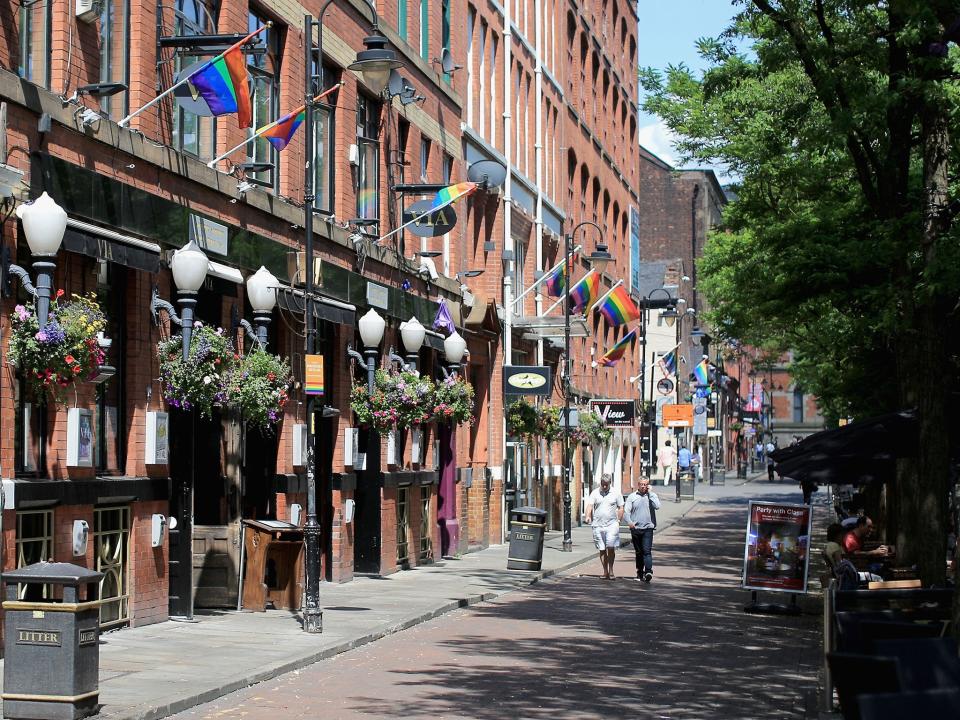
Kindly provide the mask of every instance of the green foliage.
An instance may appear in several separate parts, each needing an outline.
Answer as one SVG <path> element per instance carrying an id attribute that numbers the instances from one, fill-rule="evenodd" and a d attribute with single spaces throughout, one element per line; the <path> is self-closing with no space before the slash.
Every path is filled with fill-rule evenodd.
<path id="1" fill-rule="evenodd" d="M 97 333 L 103 331 L 106 325 L 105 317 L 94 296 L 74 296 L 73 300 L 61 304 L 59 300 L 65 293 L 59 289 L 51 302 L 46 326 L 41 330 L 34 309 L 17 304 L 11 317 L 10 360 L 22 373 L 30 393 L 38 402 L 43 402 L 48 394 L 58 401 L 63 402 L 66 390 L 79 380 L 84 380 L 104 362 L 104 353 L 97 343 Z"/>
<path id="2" fill-rule="evenodd" d="M 544 405 L 539 408 L 537 415 L 536 434 L 540 437 L 549 442 L 555 441 L 561 438 L 563 434 L 563 426 L 561 422 L 562 408 L 558 406 L 548 405 Z"/>
<path id="3" fill-rule="evenodd" d="M 274 425 L 282 419 L 283 408 L 288 400 L 288 391 L 292 378 L 289 362 L 285 359 L 256 348 L 245 356 L 235 367 L 229 378 L 229 393 L 230 401 L 237 404 L 244 418 L 250 425 L 259 429 L 263 432 L 271 432 Z"/>
<path id="4" fill-rule="evenodd" d="M 432 419 L 440 424 L 451 425 L 471 424 L 475 421 L 474 410 L 474 389 L 471 384 L 458 374 L 456 374 L 436 383 L 434 389 Z"/>
<path id="5" fill-rule="evenodd" d="M 415 372 L 376 370 L 373 394 L 368 392 L 366 384 L 354 383 L 351 392 L 351 408 L 355 414 L 360 425 L 372 427 L 381 433 L 396 429 L 401 430 L 428 422 L 432 419 L 435 405 L 434 400 L 434 386 L 431 380 Z"/>
<path id="6" fill-rule="evenodd" d="M 571 431 L 571 437 L 576 441 L 589 445 L 603 446 L 607 444 L 611 438 L 613 433 L 611 429 L 607 427 L 602 418 L 597 413 L 590 411 L 582 411 L 579 416 L 579 426 Z"/>
<path id="7" fill-rule="evenodd" d="M 509 434 L 518 437 L 532 437 L 536 435 L 538 423 L 538 416 L 536 408 L 522 397 L 508 406 L 506 410 L 507 429 Z"/>
<path id="8" fill-rule="evenodd" d="M 230 403 L 229 378 L 234 365 L 241 359 L 234 351 L 232 343 L 222 328 L 215 329 L 202 323 L 194 323 L 191 339 L 188 360 L 182 359 L 182 337 L 177 335 L 159 343 L 157 351 L 160 367 L 161 390 L 164 398 L 171 407 L 183 410 L 198 410 L 202 417 L 210 418 L 214 407 L 223 407 Z"/>

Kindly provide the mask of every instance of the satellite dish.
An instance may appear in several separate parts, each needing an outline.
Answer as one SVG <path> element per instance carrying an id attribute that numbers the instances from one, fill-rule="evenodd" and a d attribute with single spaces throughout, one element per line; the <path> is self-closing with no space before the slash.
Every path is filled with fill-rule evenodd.
<path id="1" fill-rule="evenodd" d="M 396 69 L 392 69 L 390 73 L 387 87 L 390 97 L 401 95 L 406 85 L 405 81 Z"/>
<path id="2" fill-rule="evenodd" d="M 479 184 L 485 189 L 500 187 L 505 180 L 507 171 L 504 165 L 495 160 L 485 159 L 473 163 L 468 167 L 467 174 L 468 180 Z"/>
<path id="3" fill-rule="evenodd" d="M 457 70 L 462 68 L 463 66 L 455 63 L 452 54 L 448 48 L 443 48 L 440 59 L 441 67 L 444 73 L 451 74 Z"/>
<path id="4" fill-rule="evenodd" d="M 194 99 L 189 82 L 175 88 L 173 93 L 176 102 L 179 108 L 187 112 L 203 117 L 212 117 L 213 114 L 206 102 L 202 97 L 198 96 Z M 174 79 L 177 82 L 186 77 L 198 69 L 208 61 L 201 60 L 183 69 L 177 73 Z"/>

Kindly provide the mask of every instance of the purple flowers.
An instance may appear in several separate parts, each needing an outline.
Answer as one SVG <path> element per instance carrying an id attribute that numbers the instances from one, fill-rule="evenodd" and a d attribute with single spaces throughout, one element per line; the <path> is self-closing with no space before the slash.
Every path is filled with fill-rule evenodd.
<path id="1" fill-rule="evenodd" d="M 46 326 L 35 334 L 35 339 L 42 344 L 51 345 L 57 345 L 66 341 L 66 332 L 54 317 L 50 317 Z"/>

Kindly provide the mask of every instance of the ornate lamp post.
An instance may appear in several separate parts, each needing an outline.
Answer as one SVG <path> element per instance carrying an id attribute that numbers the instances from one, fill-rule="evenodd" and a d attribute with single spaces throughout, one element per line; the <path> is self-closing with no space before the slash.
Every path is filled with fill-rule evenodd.
<path id="1" fill-rule="evenodd" d="M 154 288 L 151 303 L 151 312 L 156 323 L 158 319 L 158 312 L 161 308 L 167 312 L 172 322 L 182 328 L 182 356 L 185 361 L 189 358 L 190 346 L 194 321 L 194 312 L 197 302 L 197 293 L 203 285 L 208 271 L 209 263 L 207 256 L 195 242 L 191 241 L 174 253 L 170 265 L 177 292 L 177 301 L 182 313 L 178 316 L 172 305 L 159 297 L 158 290 Z"/>
<path id="2" fill-rule="evenodd" d="M 277 288 L 280 281 L 262 265 L 259 270 L 246 280 L 247 296 L 254 312 L 255 337 L 260 346 L 265 349 L 267 345 L 268 326 L 271 321 L 272 312 L 277 302 Z M 241 320 L 241 325 L 251 334 L 250 324 L 245 320 Z"/>
<path id="3" fill-rule="evenodd" d="M 425 339 L 426 331 L 424 327 L 415 316 L 400 326 L 401 341 L 406 351 L 406 364 L 408 369 L 412 370 L 416 370 L 418 366 L 419 353 Z"/>
<path id="4" fill-rule="evenodd" d="M 563 551 L 568 552 L 572 551 L 572 511 L 570 453 L 570 389 L 571 385 L 570 330 L 570 304 L 568 294 L 564 299 L 564 371 L 563 390 L 564 402 L 563 425 L 563 451 L 564 490 L 563 499 L 564 512 L 563 519 Z M 583 221 L 575 226 L 564 238 L 565 275 L 569 287 L 571 282 L 573 266 L 573 239 L 578 229 L 589 225 L 595 228 L 602 237 L 602 228 L 592 221 Z M 598 242 L 595 251 L 585 258 L 594 267 L 602 267 L 613 259 L 604 242 Z"/>

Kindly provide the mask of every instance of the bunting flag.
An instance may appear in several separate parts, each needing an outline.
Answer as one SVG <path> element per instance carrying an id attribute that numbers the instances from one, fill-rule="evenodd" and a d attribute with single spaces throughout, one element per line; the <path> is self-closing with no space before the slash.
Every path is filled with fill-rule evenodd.
<path id="1" fill-rule="evenodd" d="M 600 277 L 593 270 L 577 282 L 571 289 L 569 293 L 574 311 L 587 310 L 597 296 L 600 282 Z"/>
<path id="2" fill-rule="evenodd" d="M 305 109 L 301 109 L 298 113 L 292 113 L 285 115 L 267 127 L 259 129 L 256 134 L 266 138 L 275 149 L 282 151 L 286 147 L 302 123 L 305 117 Z"/>
<path id="3" fill-rule="evenodd" d="M 188 80 L 195 94 L 203 98 L 209 107 L 212 114 L 216 116 L 237 112 L 238 116 L 238 124 L 240 128 L 249 128 L 252 124 L 252 110 L 245 56 L 240 47 L 235 46 L 216 60 L 203 66 L 190 76 Z"/>
<path id="4" fill-rule="evenodd" d="M 637 330 L 636 328 L 627 334 L 603 355 L 599 361 L 599 365 L 605 367 L 611 367 L 617 364 L 623 357 L 631 343 L 637 337 Z"/>
<path id="5" fill-rule="evenodd" d="M 698 385 L 708 385 L 709 381 L 709 366 L 707 360 L 703 359 L 694 369 L 694 374 Z"/>
<path id="6" fill-rule="evenodd" d="M 610 292 L 607 296 L 597 307 L 610 326 L 617 326 L 641 318 L 641 312 L 630 296 L 629 292 L 624 285 L 620 284 Z"/>
<path id="7" fill-rule="evenodd" d="M 443 188 L 436 193 L 432 203 L 431 209 L 436 209 L 450 204 L 461 197 L 468 195 L 475 191 L 479 186 L 477 183 L 465 181 Z"/>
<path id="8" fill-rule="evenodd" d="M 438 309 L 432 324 L 433 330 L 444 330 L 449 334 L 455 331 L 455 325 L 451 314 L 446 304 L 445 299 L 441 297 L 438 302 Z"/>
<path id="9" fill-rule="evenodd" d="M 677 360 L 678 362 L 677 348 L 675 348 L 659 359 L 658 363 L 663 373 L 664 377 L 669 377 L 675 374 L 677 370 Z"/>
<path id="10" fill-rule="evenodd" d="M 566 278 L 566 263 L 561 263 L 551 272 L 544 278 L 544 284 L 547 290 L 548 295 L 554 297 L 561 297 L 567 285 Z M 576 263 L 577 257 L 577 253 L 573 253 L 570 263 L 571 267 Z"/>

